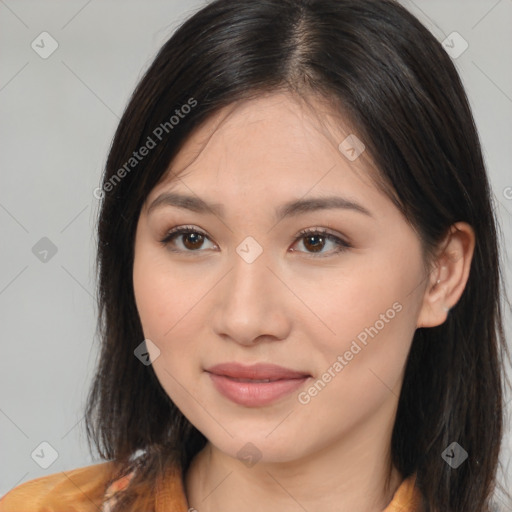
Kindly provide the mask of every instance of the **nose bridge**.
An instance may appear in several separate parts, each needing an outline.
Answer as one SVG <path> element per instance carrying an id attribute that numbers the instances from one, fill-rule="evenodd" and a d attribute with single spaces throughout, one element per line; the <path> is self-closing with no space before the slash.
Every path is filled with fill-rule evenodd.
<path id="1" fill-rule="evenodd" d="M 252 249 L 249 245 L 249 250 L 246 255 L 242 252 L 247 248 L 247 244 L 243 243 L 237 249 L 237 253 L 233 258 L 233 269 L 231 273 L 231 285 L 235 295 L 244 300 L 253 298 L 256 299 L 264 294 L 265 288 L 268 292 L 270 278 L 275 278 L 269 268 L 271 265 L 270 256 L 265 252 L 263 252 L 253 260 L 250 258 Z"/>
<path id="2" fill-rule="evenodd" d="M 279 338 L 285 337 L 288 326 L 288 320 L 280 288 L 282 285 L 271 270 L 272 266 L 271 255 L 263 251 L 253 260 L 254 254 L 249 242 L 249 252 L 243 242 L 232 256 L 231 270 L 225 280 L 216 310 L 215 327 L 217 334 L 227 335 L 240 343 L 251 343 L 261 335 L 266 335 Z"/>

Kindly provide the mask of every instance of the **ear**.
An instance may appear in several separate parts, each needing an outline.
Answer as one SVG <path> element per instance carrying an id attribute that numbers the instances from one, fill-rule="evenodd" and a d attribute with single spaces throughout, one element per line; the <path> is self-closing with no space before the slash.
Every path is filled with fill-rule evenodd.
<path id="1" fill-rule="evenodd" d="M 475 244 L 475 237 L 473 228 L 465 222 L 459 222 L 451 225 L 447 235 L 441 243 L 424 293 L 423 302 L 418 316 L 417 327 L 432 327 L 440 325 L 445 322 L 449 311 L 459 300 L 464 290 L 469 276 L 471 261 L 473 256 Z"/>

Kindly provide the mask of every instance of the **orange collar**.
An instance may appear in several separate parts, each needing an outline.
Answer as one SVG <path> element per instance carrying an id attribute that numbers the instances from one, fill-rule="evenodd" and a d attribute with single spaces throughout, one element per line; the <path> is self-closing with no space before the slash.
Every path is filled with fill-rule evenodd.
<path id="1" fill-rule="evenodd" d="M 71 510 L 86 512 L 110 512 L 115 501 L 115 493 L 128 485 L 133 473 L 127 475 L 111 483 L 105 494 L 105 485 L 114 473 L 116 464 L 111 461 L 90 466 L 48 475 L 20 484 L 0 500 L 0 512 L 19 512 L 19 510 L 30 510 L 34 512 L 67 512 Z M 154 512 L 189 512 L 189 508 L 185 492 L 182 471 L 178 466 L 172 466 L 167 472 L 164 479 L 156 484 Z M 383 512 L 420 512 L 422 508 L 422 496 L 415 484 L 416 479 L 413 475 L 403 481 L 395 493 L 392 500 Z"/>

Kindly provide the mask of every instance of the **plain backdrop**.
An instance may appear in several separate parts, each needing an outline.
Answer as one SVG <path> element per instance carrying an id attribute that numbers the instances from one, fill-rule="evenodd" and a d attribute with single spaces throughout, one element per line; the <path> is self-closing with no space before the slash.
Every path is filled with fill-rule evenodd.
<path id="1" fill-rule="evenodd" d="M 154 55 L 179 24 L 205 2 L 168 0 L 137 1 L 105 0 L 73 1 L 0 0 L 0 237 L 0 313 L 2 330 L 0 368 L 0 496 L 19 483 L 44 475 L 91 464 L 98 461 L 89 454 L 83 428 L 84 403 L 96 360 L 94 281 L 95 224 L 98 202 L 92 191 L 99 185 L 101 173 L 116 125 L 134 87 Z M 427 0 L 403 0 L 403 4 L 424 23 L 441 42 L 451 36 L 455 53 L 469 47 L 454 59 L 467 90 L 479 130 L 505 241 L 504 252 L 512 254 L 512 70 L 512 0 L 437 1 Z M 510 461 L 511 437 L 507 434 L 502 459 L 508 473 L 512 472 Z M 508 292 L 511 296 L 510 259 L 505 260 Z M 508 310 L 507 329 L 510 340 L 511 320 Z"/>

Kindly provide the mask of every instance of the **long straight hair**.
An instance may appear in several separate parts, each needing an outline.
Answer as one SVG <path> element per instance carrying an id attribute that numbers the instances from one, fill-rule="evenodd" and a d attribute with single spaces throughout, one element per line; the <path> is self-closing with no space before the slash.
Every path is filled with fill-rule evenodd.
<path id="1" fill-rule="evenodd" d="M 451 59 L 430 32 L 408 11 L 393 0 L 215 0 L 191 16 L 165 43 L 133 93 L 113 139 L 103 179 L 98 227 L 98 333 L 101 343 L 98 366 L 88 398 L 86 417 L 87 437 L 104 459 L 117 461 L 126 472 L 133 467 L 133 453 L 144 449 L 134 480 L 121 497 L 117 510 L 151 510 L 153 490 L 172 463 L 185 469 L 207 440 L 182 414 L 161 387 L 151 366 L 144 366 L 133 354 L 144 337 L 134 298 L 132 278 L 135 231 L 141 207 L 192 131 L 225 106 L 279 90 L 329 101 L 334 111 L 347 117 L 378 168 L 382 187 L 416 230 L 429 256 L 457 220 L 469 223 L 475 229 L 476 245 L 466 289 L 443 325 L 416 330 L 408 358 L 392 438 L 392 461 L 404 477 L 416 474 L 427 512 L 489 512 L 490 498 L 495 487 L 503 420 L 503 357 L 506 352 L 500 298 L 502 293 L 496 222 L 479 139 L 464 89 Z M 469 453 L 467 461 L 453 470 L 440 455 L 455 440 Z M 147 155 L 135 161 L 132 154 L 151 140 L 153 144 Z"/>

